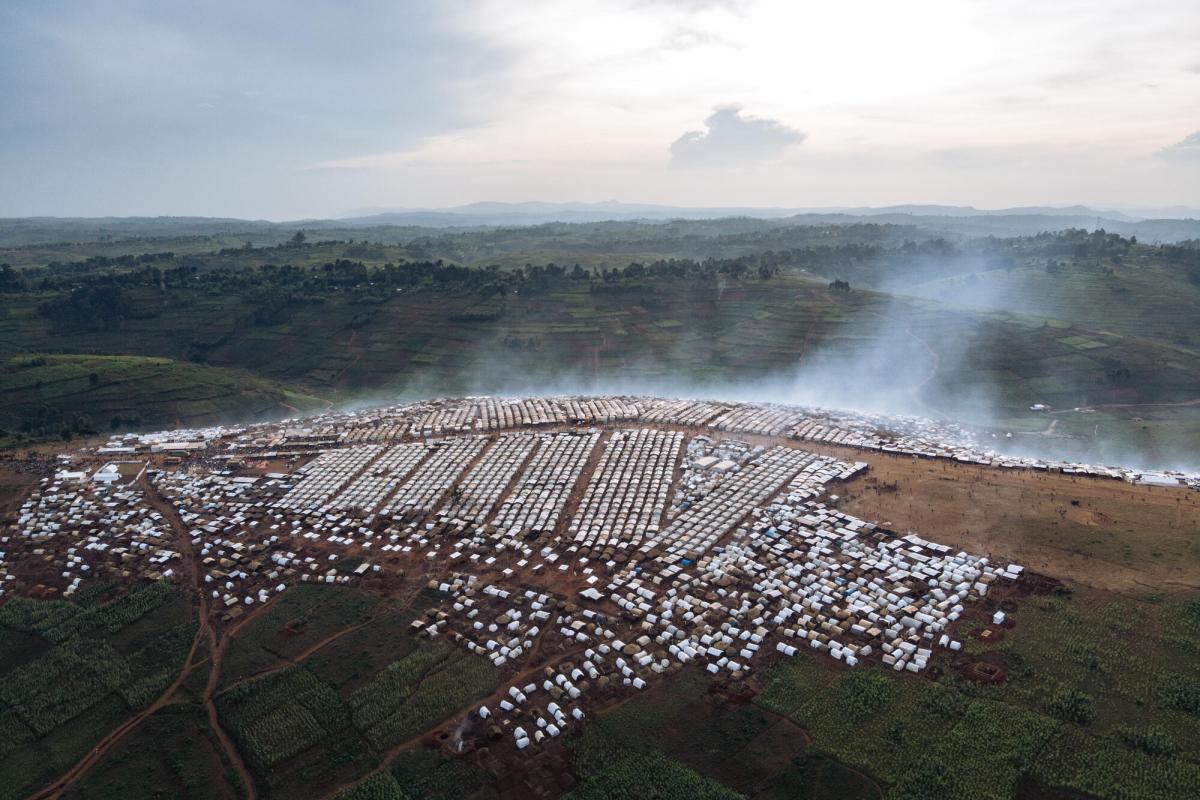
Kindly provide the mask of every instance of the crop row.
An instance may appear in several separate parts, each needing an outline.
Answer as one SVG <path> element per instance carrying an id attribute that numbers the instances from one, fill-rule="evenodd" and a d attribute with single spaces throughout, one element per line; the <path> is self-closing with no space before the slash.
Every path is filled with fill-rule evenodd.
<path id="1" fill-rule="evenodd" d="M 94 633 L 113 634 L 160 606 L 176 594 L 176 589 L 168 583 L 160 581 L 138 587 L 116 599 L 98 607 L 89 607 L 42 631 L 44 636 L 54 642 L 61 642 L 73 636 Z"/>
<path id="2" fill-rule="evenodd" d="M 396 712 L 418 686 L 423 677 L 455 653 L 451 645 L 439 640 L 418 648 L 388 666 L 366 684 L 353 692 L 349 700 L 353 713 L 354 725 L 361 730 L 366 730 Z"/>
<path id="3" fill-rule="evenodd" d="M 608 800 L 621 797 L 653 797 L 659 800 L 738 800 L 741 795 L 712 779 L 701 775 L 674 761 L 654 752 L 638 752 L 621 757 L 589 776 L 566 796 L 566 800 Z"/>
<path id="4" fill-rule="evenodd" d="M 336 800 L 409 800 L 409 796 L 405 793 L 392 775 L 387 772 L 380 772 L 372 775 L 353 787 L 338 795 Z"/>
<path id="5" fill-rule="evenodd" d="M 0 699 L 13 708 L 22 721 L 41 736 L 88 708 L 109 692 L 129 682 L 131 676 L 128 663 L 105 642 L 74 639 L 55 647 L 31 662 L 9 673 L 0 687 Z"/>
<path id="6" fill-rule="evenodd" d="M 270 768 L 316 744 L 330 734 L 348 727 L 350 720 L 349 710 L 338 697 L 335 691 L 303 667 L 294 666 L 287 669 L 235 687 L 218 698 L 218 708 L 224 725 L 233 731 L 253 762 L 261 768 Z"/>
<path id="7" fill-rule="evenodd" d="M 0 625 L 23 632 L 40 634 L 63 623 L 82 612 L 81 608 L 70 601 L 62 600 L 34 600 L 23 597 L 13 597 L 0 607 Z"/>
<path id="8" fill-rule="evenodd" d="M 166 689 L 179 673 L 190 649 L 197 627 L 196 622 L 187 622 L 170 629 L 149 642 L 146 646 L 127 658 L 131 675 L 130 681 L 121 688 L 121 693 L 131 708 L 139 709 L 148 705 Z"/>
<path id="9" fill-rule="evenodd" d="M 1057 727 L 1056 721 L 1023 707 L 970 697 L 943 684 L 909 680 L 879 673 L 863 677 L 854 671 L 832 678 L 826 670 L 806 660 L 797 659 L 772 669 L 768 683 L 755 702 L 789 718 L 812 734 L 814 746 L 895 786 L 898 797 L 914 796 L 913 787 L 939 785 L 943 796 L 950 798 L 1012 798 L 1023 767 Z"/>
<path id="10" fill-rule="evenodd" d="M 1118 798 L 1122 800 L 1171 800 L 1192 797 L 1192 792 L 1200 783 L 1200 765 L 1186 760 L 1132 750 L 1106 738 L 1091 736 L 1077 729 L 1067 728 L 1040 754 L 1033 765 L 1033 774 L 1039 783 L 1104 798 Z"/>
<path id="11" fill-rule="evenodd" d="M 24 723 L 17 714 L 16 710 L 6 704 L 0 704 L 0 759 L 4 758 L 7 754 L 34 738 L 34 734 L 31 728 Z"/>
<path id="12" fill-rule="evenodd" d="M 385 749 L 415 736 L 493 691 L 497 683 L 497 673 L 489 661 L 479 656 L 467 654 L 424 678 L 419 685 L 390 715 L 368 728 L 359 728 L 377 749 Z"/>
<path id="13" fill-rule="evenodd" d="M 237 734 L 254 761 L 265 768 L 279 763 L 317 743 L 326 733 L 311 712 L 300 704 L 290 703 L 279 707 L 262 717 L 238 730 Z"/>

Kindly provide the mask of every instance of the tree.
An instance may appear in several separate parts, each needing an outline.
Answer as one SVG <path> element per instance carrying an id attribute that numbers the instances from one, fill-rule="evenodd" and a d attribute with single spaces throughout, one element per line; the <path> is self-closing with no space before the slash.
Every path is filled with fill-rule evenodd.
<path id="1" fill-rule="evenodd" d="M 0 292 L 12 291 L 11 292 L 19 291 L 25 287 L 19 274 L 8 263 L 4 263 L 0 265 Z"/>
<path id="2" fill-rule="evenodd" d="M 1124 366 L 1118 361 L 1113 361 L 1105 373 L 1105 378 L 1108 383 L 1113 386 L 1125 386 L 1131 384 L 1133 376 L 1130 369 Z"/>
<path id="3" fill-rule="evenodd" d="M 302 229 L 296 232 L 289 240 L 290 244 L 298 247 L 303 245 L 307 241 L 307 237 Z"/>

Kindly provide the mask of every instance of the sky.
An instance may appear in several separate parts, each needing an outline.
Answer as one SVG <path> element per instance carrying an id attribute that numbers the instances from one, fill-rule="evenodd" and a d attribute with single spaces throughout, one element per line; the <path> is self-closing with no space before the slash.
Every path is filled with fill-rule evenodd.
<path id="1" fill-rule="evenodd" d="M 0 216 L 206 215 L 279 220 L 338 216 L 366 208 L 438 208 L 480 201 L 620 201 L 691 206 L 817 207 L 941 203 L 990 208 L 1084 203 L 1099 207 L 1200 206 L 1200 5 L 1194 0 L 1008 0 L 858 0 L 842 3 L 795 0 L 499 0 L 377 1 L 241 0 L 43 0 L 0 3 L 0 102 Z"/>

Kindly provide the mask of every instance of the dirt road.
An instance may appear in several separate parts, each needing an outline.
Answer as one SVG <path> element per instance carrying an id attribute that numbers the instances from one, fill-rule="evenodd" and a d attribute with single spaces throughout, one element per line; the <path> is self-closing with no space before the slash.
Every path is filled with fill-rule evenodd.
<path id="1" fill-rule="evenodd" d="M 256 791 L 251 777 L 232 742 L 219 725 L 213 700 L 213 690 L 220 673 L 220 662 L 229 632 L 219 639 L 211 624 L 207 597 L 202 588 L 201 574 L 187 528 L 174 506 L 162 496 L 144 475 L 136 485 L 142 491 L 147 505 L 160 513 L 172 530 L 175 551 L 180 553 L 180 574 L 185 577 L 181 584 L 196 608 L 198 620 L 197 630 L 182 668 L 172 683 L 155 701 L 104 736 L 88 754 L 62 776 L 30 796 L 27 800 L 58 800 L 80 779 L 130 733 L 172 701 L 179 688 L 197 666 L 197 655 L 201 642 L 208 640 L 213 657 L 204 699 L 210 722 L 228 760 L 243 782 L 246 798 L 256 800 Z M 244 622 L 253 617 L 249 614 Z"/>

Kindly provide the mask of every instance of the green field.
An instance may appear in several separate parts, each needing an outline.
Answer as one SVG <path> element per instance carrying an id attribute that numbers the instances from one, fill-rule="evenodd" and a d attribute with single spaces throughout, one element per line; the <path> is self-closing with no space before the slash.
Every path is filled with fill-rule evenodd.
<path id="1" fill-rule="evenodd" d="M 215 705 L 220 721 L 253 776 L 260 797 L 315 797 L 353 783 L 375 769 L 391 747 L 417 737 L 496 689 L 497 676 L 489 661 L 442 641 L 417 643 L 407 624 L 431 599 L 421 592 L 412 604 L 381 600 L 358 591 L 312 585 L 294 588 L 231 639 L 223 664 L 226 687 L 217 689 Z M 187 602 L 171 585 L 158 583 L 124 593 L 97 585 L 94 600 L 82 594 L 73 601 L 40 601 L 15 598 L 0 605 L 0 752 L 0 798 L 23 798 L 76 764 L 104 735 L 158 697 L 179 672 L 196 630 Z M 217 798 L 238 798 L 239 778 L 225 759 L 200 703 L 210 661 L 199 655 L 196 668 L 168 703 L 117 743 L 65 796 L 72 798 L 103 796 Z M 387 763 L 379 783 L 394 775 L 412 798 L 457 797 L 486 783 L 484 772 L 461 761 L 430 760 L 419 750 Z"/>
<path id="2" fill-rule="evenodd" d="M 1158 341 L 1191 350 L 1200 349 L 1200 284 L 1180 279 L 1180 271 L 1163 263 L 1149 251 L 1135 249 L 1116 266 L 1101 268 L 1085 264 L 1071 263 L 1054 272 L 1048 272 L 1043 265 L 1031 265 L 1011 270 L 997 269 L 917 283 L 911 288 L 914 293 L 949 302 L 974 300 L 984 307 L 1005 308 L 1036 316 L 1075 322 L 1091 329 Z"/>
<path id="3" fill-rule="evenodd" d="M 291 659 L 327 638 L 350 626 L 369 621 L 380 602 L 377 598 L 356 590 L 307 585 L 301 585 L 287 592 L 263 614 L 257 618 L 230 644 L 222 663 L 222 685 L 244 680 L 270 668 L 283 660 Z"/>
<path id="4" fill-rule="evenodd" d="M 418 643 L 408 628 L 413 615 L 426 608 L 431 598 L 422 592 L 409 605 L 338 587 L 306 585 L 293 588 L 231 639 L 226 651 L 216 703 L 221 725 L 230 734 L 255 779 L 261 797 L 316 796 L 357 780 L 377 766 L 385 751 L 424 732 L 495 689 L 497 676 L 488 661 L 442 641 Z M 361 790 L 367 793 L 388 782 L 380 777 Z M 447 767 L 438 771 L 446 782 L 458 767 Z M 414 777 L 406 776 L 403 784 L 412 790 Z M 437 796 L 424 790 L 411 797 Z M 399 760 L 396 770 L 410 762 Z"/>
<path id="5" fill-rule="evenodd" d="M 26 437 L 96 434 L 117 430 L 192 426 L 288 416 L 302 410 L 322 407 L 314 397 L 242 371 L 175 361 L 168 358 L 131 355 L 21 355 L 0 356 L 0 441 Z"/>
<path id="6" fill-rule="evenodd" d="M 950 667 L 938 682 L 878 671 L 835 674 L 807 659 L 799 658 L 776 667 L 756 703 L 789 718 L 812 734 L 814 747 L 867 772 L 889 788 L 888 797 L 1013 798 L 1026 782 L 1116 800 L 1185 798 L 1200 781 L 1200 673 L 1197 669 L 1200 616 L 1196 600 L 1134 599 L 1083 591 L 1031 599 L 1021 607 L 1017 629 L 993 646 L 968 638 L 965 660 L 982 657 L 1006 667 L 1009 681 L 1003 686 L 977 686 Z"/>
<path id="7" fill-rule="evenodd" d="M 102 762 L 64 795 L 69 800 L 85 800 L 98 797 L 119 797 L 134 800 L 155 800 L 166 796 L 191 800 L 234 800 L 241 796 L 237 789 L 237 780 L 223 759 L 219 746 L 213 739 L 203 710 L 194 704 L 177 704 L 168 707 L 149 718 L 112 751 Z"/>
<path id="8" fill-rule="evenodd" d="M 109 730 L 156 699 L 174 679 L 182 667 L 195 634 L 194 616 L 173 586 L 149 583 L 107 602 L 93 605 L 84 596 L 72 601 L 39 601 L 14 598 L 0 606 L 0 644 L 3 650 L 0 703 L 0 798 L 21 798 L 73 766 Z"/>
<path id="9" fill-rule="evenodd" d="M 1183 800 L 1200 784 L 1200 602 L 1193 598 L 1128 597 L 1081 589 L 1027 599 L 1016 616 L 1017 626 L 1000 642 L 987 646 L 970 637 L 959 665 L 944 657 L 936 681 L 876 668 L 837 671 L 804 655 L 779 662 L 764 675 L 762 691 L 748 704 L 712 693 L 707 675 L 688 669 L 594 719 L 569 742 L 574 769 L 583 781 L 571 797 L 624 797 L 653 784 L 652 774 L 665 774 L 697 796 L 781 797 L 1018 798 L 1029 790 L 1074 792 L 1106 800 Z M 1008 682 L 1001 686 L 979 686 L 960 675 L 961 665 L 982 657 L 1007 668 Z"/>
<path id="10" fill-rule="evenodd" d="M 65 330 L 36 315 L 38 296 L 19 296 L 0 320 L 0 345 L 46 351 L 129 353 L 149 357 L 202 357 L 208 365 L 258 374 L 326 396 L 349 398 L 366 391 L 431 392 L 518 388 L 516 383 L 580 388 L 678 383 L 719 388 L 729 382 L 777 380 L 782 394 L 811 366 L 825 371 L 840 363 L 855 363 L 862 380 L 878 387 L 898 358 L 910 366 L 891 386 L 903 394 L 932 373 L 916 399 L 937 411 L 956 412 L 955 398 L 982 391 L 995 397 L 1000 409 L 1016 416 L 1034 401 L 1065 407 L 1112 403 L 1172 403 L 1200 398 L 1200 355 L 1156 341 L 1095 332 L 1077 325 L 1065 330 L 1041 319 L 955 309 L 941 304 L 858 291 L 842 298 L 804 277 L 780 276 L 767 280 L 676 282 L 642 281 L 606 292 L 571 283 L 542 294 L 506 298 L 502 310 L 471 316 L 481 301 L 468 293 L 406 292 L 369 306 L 336 295 L 318 305 L 297 305 L 283 323 L 247 325 L 252 306 L 234 298 L 198 297 L 188 309 L 169 315 L 124 320 L 111 330 Z M 264 413 L 290 401 L 262 384 L 245 383 L 192 365 L 148 363 L 165 372 L 142 392 L 160 424 L 186 412 L 191 418 L 214 417 L 220 404 L 236 394 L 245 413 Z M 87 408 L 87 393 L 94 388 L 97 415 L 134 414 L 128 399 L 138 395 L 136 382 L 123 384 L 118 377 L 139 362 L 114 362 L 95 388 L 86 381 L 104 365 L 71 361 L 70 374 L 21 375 L 22 356 L 10 358 L 7 376 L 14 404 L 69 402 Z M 1105 380 L 1118 363 L 1132 375 L 1123 384 Z M 150 294 L 140 289 L 131 296 L 150 303 Z M 208 388 L 186 390 L 187 380 Z M 931 353 L 943 364 L 935 373 Z"/>

